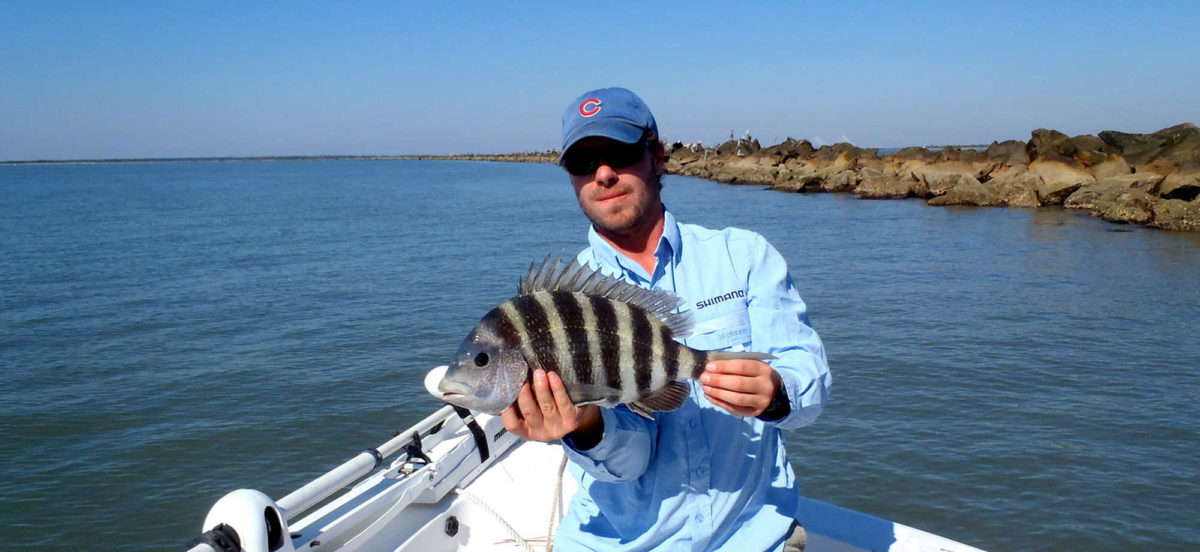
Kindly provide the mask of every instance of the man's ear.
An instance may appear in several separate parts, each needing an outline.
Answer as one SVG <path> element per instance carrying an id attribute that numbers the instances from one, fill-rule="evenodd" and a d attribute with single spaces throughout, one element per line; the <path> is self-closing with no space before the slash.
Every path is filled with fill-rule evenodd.
<path id="1" fill-rule="evenodd" d="M 656 174 L 661 176 L 665 174 L 665 167 L 667 159 L 665 148 L 662 142 L 655 140 L 650 147 L 651 154 L 653 155 L 654 169 Z"/>

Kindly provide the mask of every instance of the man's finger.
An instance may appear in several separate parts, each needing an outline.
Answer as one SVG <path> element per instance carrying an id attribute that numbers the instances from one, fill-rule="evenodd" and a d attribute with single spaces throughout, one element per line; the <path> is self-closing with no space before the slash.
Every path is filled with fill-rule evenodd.
<path id="1" fill-rule="evenodd" d="M 555 402 L 555 398 L 549 387 L 547 380 L 547 375 L 544 370 L 538 369 L 533 373 L 534 385 L 534 392 L 537 403 L 544 417 L 551 417 L 557 414 Z"/>
<path id="2" fill-rule="evenodd" d="M 753 413 L 752 409 L 732 404 L 710 396 L 708 396 L 709 401 L 715 405 L 728 411 L 736 415 L 743 416 L 749 416 Z"/>
<path id="3" fill-rule="evenodd" d="M 739 409 L 747 409 L 756 413 L 766 408 L 769 403 L 769 398 L 756 394 L 749 394 L 708 386 L 702 386 L 707 398 L 715 403 L 714 399 Z"/>
<path id="4" fill-rule="evenodd" d="M 505 409 L 501 414 L 503 424 L 507 430 L 515 433 L 520 426 L 520 419 L 515 406 L 511 406 Z"/>
<path id="5" fill-rule="evenodd" d="M 764 381 L 757 378 L 737 375 L 707 372 L 701 376 L 701 383 L 708 386 L 743 393 L 749 393 L 754 394 L 767 391 L 764 385 Z"/>
<path id="6" fill-rule="evenodd" d="M 730 360 L 713 361 L 706 364 L 706 371 L 713 373 L 734 374 L 748 376 L 757 376 L 771 370 L 770 366 L 764 362 L 756 360 L 742 359 L 732 359 Z"/>
<path id="7" fill-rule="evenodd" d="M 729 404 L 737 406 L 747 406 L 756 395 L 748 394 L 712 386 L 704 385 L 702 387 L 705 394 L 710 400 L 717 399 Z"/>
<path id="8" fill-rule="evenodd" d="M 517 404 L 520 412 L 526 423 L 533 427 L 540 427 L 542 423 L 542 417 L 540 409 L 535 400 L 528 380 L 523 385 L 517 400 Z"/>
<path id="9" fill-rule="evenodd" d="M 554 372 L 550 372 L 547 377 L 557 408 L 560 413 L 573 413 L 575 408 L 558 373 Z"/>

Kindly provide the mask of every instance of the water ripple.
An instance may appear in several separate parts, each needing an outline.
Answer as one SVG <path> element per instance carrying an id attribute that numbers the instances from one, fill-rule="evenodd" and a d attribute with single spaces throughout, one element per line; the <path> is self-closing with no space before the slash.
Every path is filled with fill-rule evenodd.
<path id="1" fill-rule="evenodd" d="M 172 549 L 192 538 L 211 503 L 230 489 L 251 486 L 278 497 L 438 407 L 419 385 L 424 369 L 447 361 L 479 316 L 510 295 L 528 263 L 549 253 L 572 255 L 584 242 L 584 227 L 566 178 L 554 166 L 436 162 L 321 162 L 4 167 L 0 174 L 0 360 L 7 376 L 0 381 L 0 442 L 0 515 L 12 545 L 67 550 L 105 541 L 122 550 Z M 869 202 L 842 196 L 784 194 L 673 177 L 666 180 L 665 201 L 680 219 L 712 226 L 738 225 L 760 231 L 783 253 L 827 347 L 835 381 L 831 404 L 817 424 L 788 434 L 792 459 L 807 494 L 996 550 L 1190 550 L 1200 544 L 1200 428 L 1200 346 L 1189 323 L 1200 310 L 1200 237 L 1152 231 L 1107 233 L 1108 224 L 1065 210 L 937 209 L 915 201 Z"/>

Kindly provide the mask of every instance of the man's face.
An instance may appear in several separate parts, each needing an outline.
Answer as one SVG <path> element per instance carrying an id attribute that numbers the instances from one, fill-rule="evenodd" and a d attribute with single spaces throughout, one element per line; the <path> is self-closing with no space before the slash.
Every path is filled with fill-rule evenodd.
<path id="1" fill-rule="evenodd" d="M 621 143 L 603 137 L 588 137 L 573 145 L 570 151 L 573 156 L 585 157 L 592 156 L 599 161 L 594 172 L 570 177 L 579 203 L 584 213 L 600 233 L 627 235 L 652 227 L 662 211 L 659 189 L 659 179 L 665 164 L 661 149 L 646 149 L 640 159 L 627 166 L 613 168 L 604 153 L 613 152 L 612 147 L 622 147 Z M 624 164 L 619 161 L 613 164 Z"/>

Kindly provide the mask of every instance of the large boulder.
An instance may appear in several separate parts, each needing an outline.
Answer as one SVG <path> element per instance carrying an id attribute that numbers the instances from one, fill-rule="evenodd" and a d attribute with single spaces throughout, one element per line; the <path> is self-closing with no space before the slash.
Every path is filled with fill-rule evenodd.
<path id="1" fill-rule="evenodd" d="M 861 181 L 861 177 L 858 172 L 851 170 L 843 170 L 825 179 L 823 184 L 825 191 L 835 193 L 846 193 L 853 192 Z"/>
<path id="2" fill-rule="evenodd" d="M 1106 158 L 1087 167 L 1088 171 L 1098 180 L 1115 176 L 1127 175 L 1133 173 L 1133 169 L 1123 157 L 1115 153 L 1113 154 L 1107 154 Z"/>
<path id="3" fill-rule="evenodd" d="M 1115 201 L 1123 194 L 1136 191 L 1147 195 L 1155 193 L 1164 178 L 1160 175 L 1138 173 L 1124 176 L 1114 177 L 1091 183 L 1083 184 L 1063 202 L 1064 207 L 1098 210 L 1102 210 Z"/>
<path id="4" fill-rule="evenodd" d="M 923 188 L 923 184 L 900 178 L 895 175 L 870 173 L 864 176 L 852 192 L 862 199 L 902 199 L 917 196 L 922 196 L 926 191 L 914 188 Z"/>
<path id="5" fill-rule="evenodd" d="M 826 173 L 810 166 L 804 166 L 797 169 L 785 168 L 780 170 L 772 188 L 776 190 L 801 193 L 823 192 Z"/>
<path id="6" fill-rule="evenodd" d="M 931 161 L 919 159 L 908 159 L 890 158 L 888 164 L 892 173 L 904 178 L 918 180 L 922 180 L 922 173 L 926 167 L 930 166 Z"/>
<path id="7" fill-rule="evenodd" d="M 673 162 L 678 166 L 686 165 L 698 161 L 702 159 L 701 155 L 686 148 L 679 148 L 671 151 L 667 162 Z"/>
<path id="8" fill-rule="evenodd" d="M 771 165 L 768 160 L 757 158 L 735 158 L 733 160 L 711 169 L 711 177 L 719 182 L 733 184 L 747 184 L 772 185 L 776 182 L 778 175 L 778 169 Z"/>
<path id="9" fill-rule="evenodd" d="M 1000 203 L 991 190 L 970 175 L 956 174 L 943 180 L 943 185 L 952 183 L 951 187 L 941 194 L 929 199 L 928 204 L 936 206 L 957 205 L 990 206 Z M 932 188 L 930 193 L 936 193 Z"/>
<path id="10" fill-rule="evenodd" d="M 1043 182 L 1041 178 L 1021 167 L 998 171 L 990 179 L 983 181 L 983 185 L 989 189 L 996 198 L 999 204 L 1015 207 L 1037 207 L 1041 205 L 1038 194 L 1039 187 Z"/>
<path id="11" fill-rule="evenodd" d="M 666 163 L 665 168 L 667 174 L 680 174 L 683 166 L 676 158 L 672 157 L 667 159 Z"/>
<path id="12" fill-rule="evenodd" d="M 828 160 L 819 157 L 813 161 L 830 175 L 845 170 L 859 170 L 859 165 L 858 150 L 844 150 L 833 158 Z"/>
<path id="13" fill-rule="evenodd" d="M 857 170 L 896 174 L 892 163 L 877 156 L 864 155 L 859 157 L 855 161 L 855 166 Z M 864 150 L 864 154 L 875 151 L 877 150 Z"/>
<path id="14" fill-rule="evenodd" d="M 1076 191 L 1082 184 L 1095 182 L 1096 178 L 1083 168 L 1058 161 L 1037 160 L 1031 163 L 1029 167 L 1043 181 L 1038 190 L 1039 201 L 1044 205 L 1055 205 L 1062 204 L 1066 198 Z"/>
<path id="15" fill-rule="evenodd" d="M 1191 201 L 1185 201 L 1177 199 L 1165 199 L 1153 204 L 1153 219 L 1148 225 L 1165 230 L 1190 231 L 1200 231 L 1200 199 L 1195 199 Z"/>
<path id="16" fill-rule="evenodd" d="M 716 154 L 723 157 L 742 157 L 750 155 L 760 150 L 761 146 L 757 140 L 748 136 L 741 139 L 732 139 L 725 142 L 715 148 Z"/>
<path id="17" fill-rule="evenodd" d="M 897 161 L 918 160 L 925 162 L 933 162 L 937 155 L 926 148 L 913 146 L 904 148 L 890 155 L 890 157 Z"/>
<path id="18" fill-rule="evenodd" d="M 711 168 L 715 165 L 709 162 L 697 162 L 686 165 L 679 166 L 675 166 L 668 162 L 666 169 L 669 174 L 679 174 L 677 175 L 713 180 Z"/>
<path id="19" fill-rule="evenodd" d="M 1046 129 L 1036 129 L 1031 133 L 1031 137 L 1026 146 L 1026 153 L 1031 161 L 1046 160 L 1071 165 L 1074 161 L 1074 156 L 1077 150 L 1069 136 L 1056 130 Z"/>
<path id="20" fill-rule="evenodd" d="M 1110 200 L 1100 203 L 1094 211 L 1096 215 L 1100 216 L 1111 222 L 1145 224 L 1151 221 L 1154 217 L 1153 206 L 1158 199 L 1143 191 L 1134 189 L 1120 194 Z"/>
<path id="21" fill-rule="evenodd" d="M 1147 169 L 1164 174 L 1169 174 L 1178 170 L 1187 171 L 1200 171 L 1200 128 L 1192 124 L 1182 124 L 1155 133 L 1164 136 L 1166 144 L 1148 165 Z"/>
<path id="22" fill-rule="evenodd" d="M 1118 195 L 1127 191 L 1129 187 L 1109 182 L 1103 184 L 1091 183 L 1079 187 L 1062 202 L 1063 206 L 1073 209 L 1085 209 L 1094 210 L 1099 208 L 1101 204 L 1111 201 Z"/>
<path id="23" fill-rule="evenodd" d="M 777 164 L 782 164 L 794 159 L 802 160 L 810 158 L 815 151 L 811 143 L 807 140 L 796 140 L 789 137 L 782 143 L 762 149 L 757 153 L 758 155 L 769 156 L 775 159 Z"/>
<path id="24" fill-rule="evenodd" d="M 1112 184 L 1122 186 L 1130 190 L 1138 190 L 1152 194 L 1159 194 L 1160 187 L 1166 178 L 1163 175 L 1151 173 L 1135 173 L 1115 176 L 1098 180 L 1097 185 Z"/>
<path id="25" fill-rule="evenodd" d="M 1200 165 L 1200 128 L 1191 123 L 1184 123 L 1149 134 L 1134 134 L 1115 131 L 1104 131 L 1099 134 L 1100 138 L 1113 149 L 1120 153 L 1131 165 L 1139 167 L 1157 162 L 1159 172 L 1167 173 L 1163 169 L 1168 167 L 1177 168 L 1195 165 Z"/>
<path id="26" fill-rule="evenodd" d="M 965 177 L 977 181 L 983 171 L 973 164 L 963 161 L 949 161 L 930 164 L 924 164 L 907 167 L 906 172 L 900 174 L 910 174 L 914 178 L 924 182 L 933 196 L 940 196 L 959 184 Z"/>
<path id="27" fill-rule="evenodd" d="M 1166 176 L 1159 188 L 1159 195 L 1164 198 L 1191 201 L 1200 196 L 1200 170 L 1193 171 L 1177 172 Z"/>
<path id="28" fill-rule="evenodd" d="M 1085 167 L 1089 167 L 1108 160 L 1111 150 L 1102 139 L 1092 135 L 1080 135 L 1071 138 L 1070 141 L 1075 150 L 1074 158 L 1080 164 Z"/>
<path id="29" fill-rule="evenodd" d="M 984 157 L 991 161 L 999 164 L 1003 166 L 1027 166 L 1030 160 L 1027 152 L 1025 143 L 1017 140 L 1009 140 L 1004 142 L 993 142 L 984 152 Z"/>
<path id="30" fill-rule="evenodd" d="M 978 181 L 972 174 L 955 172 L 931 173 L 926 172 L 922 179 L 931 197 L 937 197 L 942 196 L 948 193 L 952 190 L 963 186 L 969 183 L 977 183 Z"/>
<path id="31" fill-rule="evenodd" d="M 1131 164 L 1138 165 L 1145 163 L 1152 159 L 1163 146 L 1164 140 L 1155 134 L 1144 134 L 1128 133 L 1111 130 L 1099 132 L 1099 137 L 1107 144 L 1118 152 Z"/>
<path id="32" fill-rule="evenodd" d="M 814 156 L 821 161 L 831 162 L 841 157 L 849 159 L 857 159 L 862 151 L 858 148 L 849 143 L 842 142 L 831 145 L 822 146 L 815 151 Z"/>
<path id="33" fill-rule="evenodd" d="M 956 146 L 943 146 L 934 158 L 935 163 L 963 161 L 961 162 L 978 162 L 986 159 L 985 155 L 981 152 L 973 148 L 963 149 Z"/>
<path id="34" fill-rule="evenodd" d="M 1055 161 L 1071 165 L 1076 165 L 1087 167 L 1105 161 L 1113 150 L 1105 141 L 1098 137 L 1090 135 L 1081 135 L 1074 137 L 1069 137 L 1063 133 L 1055 130 L 1039 129 L 1033 131 L 1030 140 L 1026 146 L 1026 152 L 1030 160 L 1038 160 Z"/>

